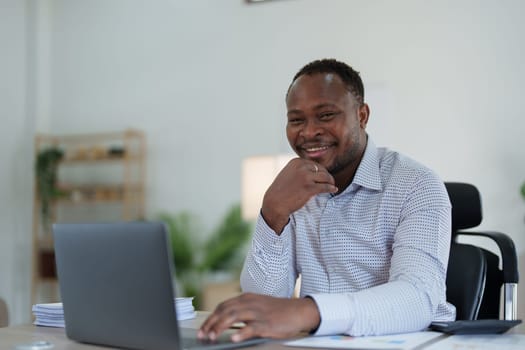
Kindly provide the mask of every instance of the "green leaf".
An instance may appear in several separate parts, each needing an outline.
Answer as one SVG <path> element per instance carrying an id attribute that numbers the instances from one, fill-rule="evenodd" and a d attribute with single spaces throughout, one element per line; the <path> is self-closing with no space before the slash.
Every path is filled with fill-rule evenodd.
<path id="1" fill-rule="evenodd" d="M 35 170 L 37 182 L 37 188 L 41 204 L 42 222 L 45 230 L 49 229 L 50 211 L 50 204 L 52 200 L 58 197 L 63 193 L 56 188 L 57 184 L 57 167 L 64 154 L 62 150 L 56 147 L 51 147 L 41 150 L 38 154 L 35 163 Z"/>
<path id="2" fill-rule="evenodd" d="M 167 225 L 172 246 L 176 277 L 179 282 L 179 289 L 187 296 L 195 296 L 194 305 L 200 305 L 203 279 L 207 272 L 212 272 L 221 270 L 232 271 L 240 270 L 244 258 L 243 249 L 250 236 L 251 230 L 251 224 L 243 220 L 241 216 L 240 205 L 236 204 L 229 210 L 217 228 L 203 244 L 196 234 L 195 217 L 186 212 L 175 214 L 162 213 L 156 217 Z"/>
<path id="3" fill-rule="evenodd" d="M 229 211 L 224 218 L 221 224 L 212 234 L 204 246 L 204 259 L 199 268 L 202 271 L 207 271 L 230 270 L 239 266 L 239 257 L 242 248 L 250 236 L 251 228 L 250 224 L 242 219 L 240 205 L 235 205 Z"/>
<path id="4" fill-rule="evenodd" d="M 174 262 L 177 276 L 179 277 L 194 270 L 195 264 L 195 254 L 197 243 L 197 236 L 193 225 L 192 224 L 192 217 L 187 211 L 173 215 L 164 213 L 159 215 L 159 219 L 166 224 L 168 230 L 172 248 Z"/>

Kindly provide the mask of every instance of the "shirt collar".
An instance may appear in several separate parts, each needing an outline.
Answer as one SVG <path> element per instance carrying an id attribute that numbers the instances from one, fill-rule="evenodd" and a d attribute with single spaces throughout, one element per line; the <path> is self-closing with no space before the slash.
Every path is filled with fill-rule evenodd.
<path id="1" fill-rule="evenodd" d="M 374 190 L 382 190 L 382 184 L 380 174 L 380 170 L 378 153 L 377 148 L 373 142 L 370 137 L 368 137 L 367 144 L 364 154 L 354 176 L 352 183 L 355 186 L 348 186 L 351 187 L 360 186 Z"/>

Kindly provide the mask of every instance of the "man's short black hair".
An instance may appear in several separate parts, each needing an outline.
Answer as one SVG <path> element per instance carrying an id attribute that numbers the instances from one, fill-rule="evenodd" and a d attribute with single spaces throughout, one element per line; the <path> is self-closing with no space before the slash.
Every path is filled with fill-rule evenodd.
<path id="1" fill-rule="evenodd" d="M 290 86 L 302 75 L 311 75 L 319 73 L 332 73 L 338 75 L 346 86 L 349 92 L 351 92 L 360 104 L 364 102 L 364 87 L 359 72 L 355 71 L 352 67 L 343 62 L 338 61 L 335 59 L 321 59 L 309 63 L 299 70 L 294 77 Z"/>

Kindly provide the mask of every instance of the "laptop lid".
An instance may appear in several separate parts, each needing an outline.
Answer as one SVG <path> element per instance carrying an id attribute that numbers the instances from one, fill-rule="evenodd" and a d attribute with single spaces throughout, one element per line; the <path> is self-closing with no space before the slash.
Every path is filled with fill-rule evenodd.
<path id="1" fill-rule="evenodd" d="M 200 349 L 213 350 L 228 349 L 253 345 L 266 341 L 262 338 L 255 338 L 233 344 L 229 338 L 231 333 L 226 332 L 217 341 L 209 342 L 197 340 L 195 329 L 178 328 L 174 302 L 173 260 L 167 232 L 164 223 L 148 222 L 128 222 L 119 223 L 54 224 L 53 229 L 57 271 L 66 327 L 66 333 L 69 338 L 81 342 L 135 349 Z"/>
<path id="2" fill-rule="evenodd" d="M 138 349 L 181 349 L 174 302 L 172 261 L 165 227 L 162 223 L 142 222 L 124 223 L 54 224 L 53 229 L 57 270 L 66 326 L 66 335 L 75 341 Z"/>

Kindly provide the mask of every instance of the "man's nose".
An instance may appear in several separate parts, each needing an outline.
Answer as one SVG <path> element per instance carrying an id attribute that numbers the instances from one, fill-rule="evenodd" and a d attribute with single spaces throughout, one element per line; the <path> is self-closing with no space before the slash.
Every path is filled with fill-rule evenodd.
<path id="1" fill-rule="evenodd" d="M 314 121 L 306 121 L 301 131 L 301 136 L 302 136 L 307 139 L 316 137 L 317 136 L 321 134 L 322 134 L 322 129 L 318 122 Z"/>

